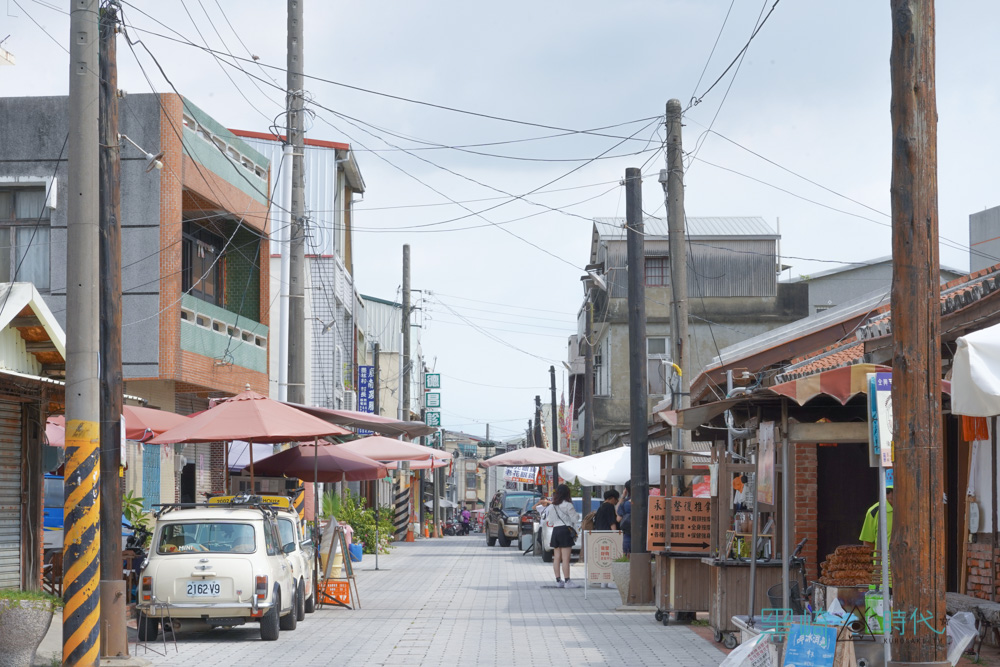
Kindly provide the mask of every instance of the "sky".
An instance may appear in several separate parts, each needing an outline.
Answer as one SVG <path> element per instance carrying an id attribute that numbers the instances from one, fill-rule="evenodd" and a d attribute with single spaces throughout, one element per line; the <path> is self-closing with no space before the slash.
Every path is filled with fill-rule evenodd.
<path id="1" fill-rule="evenodd" d="M 628 166 L 643 169 L 643 211 L 662 217 L 663 115 L 667 99 L 680 99 L 684 111 L 685 205 L 689 216 L 759 216 L 780 227 L 782 263 L 791 265 L 787 278 L 890 254 L 890 3 L 855 0 L 822 3 L 787 0 L 656 0 L 471 3 L 452 0 L 364 3 L 304 1 L 306 89 L 315 115 L 306 136 L 352 144 L 367 188 L 354 213 L 355 284 L 361 293 L 399 301 L 403 244 L 411 245 L 411 279 L 427 364 L 442 375 L 442 417 L 444 427 L 497 438 L 523 433 L 538 394 L 548 401 L 549 367 L 555 365 L 560 395 L 566 388 L 567 339 L 575 330 L 594 217 L 626 215 L 622 179 Z M 286 4 L 275 0 L 132 0 L 122 3 L 126 38 L 119 36 L 119 87 L 131 93 L 179 91 L 226 126 L 265 131 L 284 107 Z M 988 1 L 952 0 L 936 3 L 939 215 L 942 265 L 968 270 L 968 214 L 997 205 L 1000 81 L 993 73 L 1000 59 L 1000 6 Z M 68 93 L 68 1 L 4 0 L 0 37 L 18 64 L 0 68 L 0 95 L 64 95 Z"/>

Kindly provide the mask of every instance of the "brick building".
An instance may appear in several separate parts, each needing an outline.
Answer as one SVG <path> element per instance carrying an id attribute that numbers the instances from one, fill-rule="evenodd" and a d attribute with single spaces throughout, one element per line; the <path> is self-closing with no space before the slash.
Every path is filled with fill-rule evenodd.
<path id="1" fill-rule="evenodd" d="M 142 149 L 123 139 L 121 173 L 123 370 L 127 393 L 145 398 L 151 407 L 187 414 L 206 409 L 210 398 L 234 395 L 248 385 L 260 393 L 267 393 L 269 277 L 269 160 L 190 101 L 174 94 L 125 96 L 120 102 L 120 132 Z M 32 280 L 61 325 L 65 325 L 66 210 L 68 101 L 66 97 L 0 98 L 0 192 L 13 198 L 13 214 L 0 222 L 0 237 L 9 239 L 10 257 L 0 257 L 0 281 L 17 277 Z M 222 444 L 155 446 L 130 444 L 127 454 L 133 484 L 140 482 L 147 503 L 200 499 L 205 492 L 222 491 L 224 454 Z M 43 201 L 42 214 L 26 216 L 36 201 Z M 157 154 L 162 169 L 148 158 Z"/>

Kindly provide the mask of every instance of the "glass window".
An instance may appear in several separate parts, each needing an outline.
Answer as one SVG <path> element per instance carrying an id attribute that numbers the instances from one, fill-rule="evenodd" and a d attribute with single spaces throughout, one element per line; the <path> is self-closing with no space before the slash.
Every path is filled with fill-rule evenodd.
<path id="1" fill-rule="evenodd" d="M 44 482 L 44 508 L 62 508 L 64 505 L 63 482 L 63 478 L 46 478 Z"/>
<path id="2" fill-rule="evenodd" d="M 33 283 L 38 290 L 46 293 L 50 288 L 50 230 L 48 222 L 51 210 L 46 204 L 46 189 L 42 187 L 0 189 L 0 282 L 13 281 Z"/>
<path id="3" fill-rule="evenodd" d="M 279 538 L 277 533 L 278 529 L 272 522 L 266 520 L 264 532 L 266 550 L 268 555 L 278 555 L 281 551 L 279 544 Z"/>
<path id="4" fill-rule="evenodd" d="M 221 254 L 226 240 L 195 223 L 186 221 L 184 225 L 182 255 L 182 288 L 184 292 L 215 305 L 223 306 L 222 291 L 222 267 Z"/>
<path id="5" fill-rule="evenodd" d="M 295 533 L 294 521 L 290 519 L 281 518 L 278 522 L 279 535 L 282 546 L 284 546 L 290 543 L 296 543 L 297 541 Z"/>
<path id="6" fill-rule="evenodd" d="M 606 351 L 608 343 L 606 338 L 595 344 L 593 352 L 593 366 L 594 370 L 593 385 L 594 396 L 606 396 L 610 394 L 609 379 L 609 374 L 606 362 Z"/>
<path id="7" fill-rule="evenodd" d="M 667 257 L 645 257 L 645 286 L 664 286 L 669 284 L 669 262 Z"/>
<path id="8" fill-rule="evenodd" d="M 466 489 L 473 489 L 477 488 L 478 479 L 477 478 L 477 474 L 473 472 L 474 473 L 466 473 Z"/>
<path id="9" fill-rule="evenodd" d="M 161 554 L 203 552 L 226 553 L 251 553 L 255 551 L 255 533 L 253 525 L 238 523 L 204 522 L 195 523 L 166 523 L 161 530 L 157 544 L 157 552 Z"/>

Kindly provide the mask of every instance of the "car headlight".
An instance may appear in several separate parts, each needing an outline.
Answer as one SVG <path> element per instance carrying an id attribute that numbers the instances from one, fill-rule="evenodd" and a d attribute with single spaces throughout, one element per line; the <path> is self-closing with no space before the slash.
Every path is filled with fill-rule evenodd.
<path id="1" fill-rule="evenodd" d="M 518 517 L 514 516 L 516 517 L 509 517 L 505 519 L 505 522 L 509 524 L 517 524 L 519 521 Z"/>

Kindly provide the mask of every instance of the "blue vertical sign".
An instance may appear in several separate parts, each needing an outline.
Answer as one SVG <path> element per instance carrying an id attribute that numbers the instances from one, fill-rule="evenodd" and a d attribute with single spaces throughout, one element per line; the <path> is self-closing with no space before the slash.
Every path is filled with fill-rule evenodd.
<path id="1" fill-rule="evenodd" d="M 369 413 L 373 413 L 375 406 L 375 387 L 374 366 L 370 365 L 362 365 L 358 367 L 358 381 L 357 408 L 358 412 Z M 372 431 L 365 429 L 358 429 L 357 432 L 361 435 L 371 435 Z"/>

